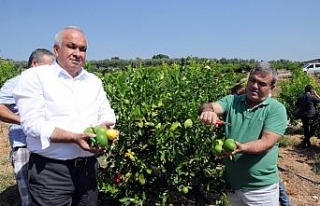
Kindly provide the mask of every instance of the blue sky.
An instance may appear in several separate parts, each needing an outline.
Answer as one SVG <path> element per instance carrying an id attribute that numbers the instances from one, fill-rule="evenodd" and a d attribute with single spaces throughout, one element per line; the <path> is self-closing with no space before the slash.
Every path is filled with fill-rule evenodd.
<path id="1" fill-rule="evenodd" d="M 185 57 L 189 56 L 211 58 L 233 58 L 262 60 L 266 61 L 283 59 L 295 61 L 302 61 L 320 58 L 320 0 L 197 0 L 107 0 L 84 1 L 74 0 L 58 0 L 54 1 L 34 0 L 0 0 L 0 57 L 16 60 L 26 60 L 33 49 L 40 47 L 52 49 L 54 35 L 62 28 L 69 25 L 76 25 L 83 29 L 88 39 L 89 44 L 87 54 L 87 60 L 100 60 L 118 57 L 122 59 L 149 58 L 156 54 L 164 54 L 174 58 Z"/>

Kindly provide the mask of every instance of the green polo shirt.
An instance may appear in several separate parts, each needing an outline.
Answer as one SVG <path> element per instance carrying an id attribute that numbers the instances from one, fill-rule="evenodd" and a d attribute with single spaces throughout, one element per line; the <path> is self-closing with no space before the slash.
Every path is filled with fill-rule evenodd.
<path id="1" fill-rule="evenodd" d="M 241 143 L 243 143 L 256 140 L 260 138 L 263 131 L 269 131 L 281 135 L 283 135 L 287 127 L 287 118 L 285 106 L 273 98 L 268 98 L 264 101 L 254 108 L 250 108 L 245 101 L 247 95 L 229 95 L 216 102 L 222 106 L 225 116 L 225 121 L 231 123 L 231 126 L 226 126 L 226 137 L 232 138 Z M 234 189 L 259 189 L 279 182 L 278 175 L 277 161 L 278 155 L 278 143 L 269 150 L 261 154 L 236 154 L 234 160 L 232 161 L 228 158 L 223 159 L 226 165 L 224 176 L 227 183 Z"/>

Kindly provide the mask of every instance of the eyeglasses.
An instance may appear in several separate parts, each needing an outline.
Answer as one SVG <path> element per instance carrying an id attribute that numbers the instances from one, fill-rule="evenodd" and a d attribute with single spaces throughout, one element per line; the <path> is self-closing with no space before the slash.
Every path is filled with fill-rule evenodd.
<path id="1" fill-rule="evenodd" d="M 251 84 L 255 84 L 256 82 L 258 86 L 261 87 L 266 87 L 272 84 L 269 83 L 260 81 L 259 81 L 251 77 L 248 79 L 248 82 Z"/>

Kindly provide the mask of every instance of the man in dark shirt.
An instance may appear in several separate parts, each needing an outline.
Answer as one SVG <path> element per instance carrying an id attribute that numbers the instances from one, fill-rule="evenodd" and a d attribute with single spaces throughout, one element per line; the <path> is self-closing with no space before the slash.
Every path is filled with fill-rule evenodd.
<path id="1" fill-rule="evenodd" d="M 305 93 L 299 96 L 297 102 L 296 101 L 297 113 L 300 118 L 301 118 L 303 126 L 304 132 L 304 138 L 302 142 L 302 146 L 305 147 L 310 147 L 311 145 L 310 138 L 314 135 L 315 131 L 315 126 L 311 121 L 315 119 L 317 117 L 316 104 L 320 102 L 320 97 L 312 87 L 311 85 L 307 85 L 306 87 L 305 85 Z"/>

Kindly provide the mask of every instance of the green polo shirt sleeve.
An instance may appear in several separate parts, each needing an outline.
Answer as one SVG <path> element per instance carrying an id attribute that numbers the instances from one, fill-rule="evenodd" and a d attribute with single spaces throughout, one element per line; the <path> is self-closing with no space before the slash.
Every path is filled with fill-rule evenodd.
<path id="1" fill-rule="evenodd" d="M 264 131 L 268 131 L 273 132 L 277 134 L 282 135 L 284 134 L 287 127 L 287 116 L 285 106 L 281 103 L 277 101 L 272 98 L 271 97 L 269 102 L 268 100 L 268 104 L 266 110 L 268 111 L 267 112 L 264 125 Z"/>

